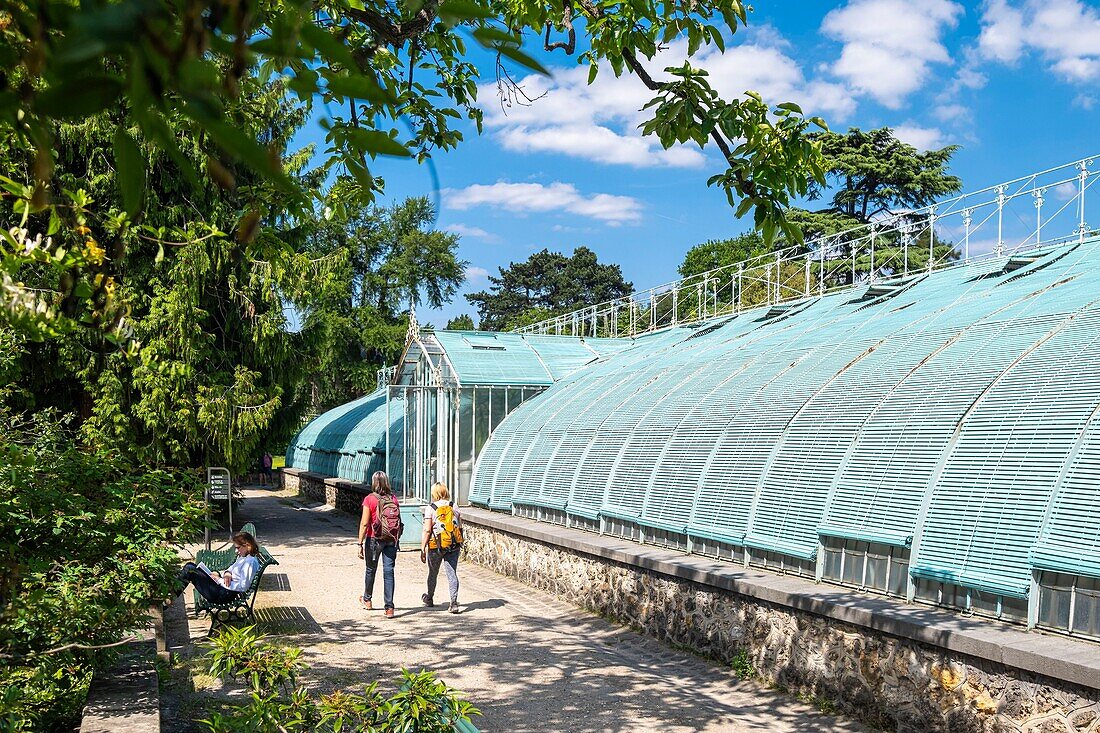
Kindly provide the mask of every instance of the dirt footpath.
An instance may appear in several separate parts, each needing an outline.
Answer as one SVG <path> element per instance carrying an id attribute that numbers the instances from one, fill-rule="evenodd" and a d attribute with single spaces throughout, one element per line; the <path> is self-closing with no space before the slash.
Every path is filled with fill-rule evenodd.
<path id="1" fill-rule="evenodd" d="M 259 540 L 281 563 L 266 570 L 257 602 L 257 615 L 268 633 L 302 649 L 310 667 L 304 681 L 321 691 L 359 686 L 377 678 L 385 689 L 392 688 L 401 668 L 436 670 L 440 678 L 462 693 L 484 713 L 473 721 L 483 731 L 639 732 L 643 731 L 749 733 L 848 733 L 865 730 L 856 724 L 823 714 L 810 706 L 751 681 L 740 681 L 732 671 L 625 629 L 529 587 L 469 563 L 459 564 L 461 615 L 448 614 L 445 603 L 429 609 L 421 606 L 425 572 L 417 552 L 401 552 L 397 558 L 395 619 L 385 619 L 381 610 L 365 611 L 356 602 L 363 589 L 363 562 L 357 558 L 356 518 L 286 492 L 249 489 L 238 520 L 255 522 Z M 208 622 L 191 619 L 186 632 L 194 642 L 206 636 Z M 446 579 L 441 571 L 436 600 L 446 600 Z M 381 577 L 373 592 L 377 607 L 382 605 Z"/>

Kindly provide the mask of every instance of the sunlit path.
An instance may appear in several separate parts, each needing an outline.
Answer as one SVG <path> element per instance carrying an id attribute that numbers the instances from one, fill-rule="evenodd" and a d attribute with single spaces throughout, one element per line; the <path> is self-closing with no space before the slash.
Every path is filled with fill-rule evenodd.
<path id="1" fill-rule="evenodd" d="M 362 611 L 355 599 L 362 591 L 362 562 L 356 558 L 356 520 L 350 515 L 304 502 L 290 492 L 247 491 L 239 520 L 255 522 L 260 540 L 281 562 L 266 575 L 257 602 L 257 616 L 278 640 L 304 648 L 309 668 L 306 681 L 322 690 L 381 680 L 388 685 L 403 667 L 436 669 L 442 679 L 472 700 L 484 713 L 474 721 L 483 731 L 730 731 L 819 732 L 864 730 L 860 726 L 821 714 L 810 706 L 754 682 L 740 681 L 732 671 L 633 633 L 512 580 L 467 563 L 460 566 L 462 615 L 452 617 L 441 604 L 431 609 L 421 607 L 424 568 L 415 552 L 401 552 L 397 561 L 396 618 L 387 621 L 380 611 Z M 189 622 L 194 642 L 205 636 L 209 624 L 203 620 Z"/>

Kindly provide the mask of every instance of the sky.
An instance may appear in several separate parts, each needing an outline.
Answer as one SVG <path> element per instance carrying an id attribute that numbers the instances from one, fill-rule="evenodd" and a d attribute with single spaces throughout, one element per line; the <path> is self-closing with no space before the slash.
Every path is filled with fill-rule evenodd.
<path id="1" fill-rule="evenodd" d="M 940 0 L 851 0 L 842 4 L 805 0 L 760 0 L 724 51 L 701 49 L 691 61 L 709 72 L 712 85 L 727 99 L 757 90 L 772 105 L 793 100 L 809 114 L 822 116 L 832 129 L 893 127 L 897 136 L 922 150 L 953 144 L 961 146 L 949 166 L 968 192 L 1100 152 L 1100 3 L 1077 0 L 992 0 L 967 4 Z M 736 219 L 721 190 L 707 187 L 706 178 L 725 169 L 716 149 L 684 146 L 663 150 L 655 138 L 642 136 L 637 128 L 651 94 L 632 76 L 617 78 L 604 67 L 593 86 L 587 85 L 587 69 L 561 52 L 543 53 L 540 44 L 526 49 L 553 72 L 549 78 L 512 69 L 532 104 L 501 106 L 490 62 L 478 98 L 485 112 L 485 132 L 479 137 L 470 125 L 459 149 L 434 155 L 435 177 L 427 166 L 400 160 L 380 160 L 374 171 L 386 179 L 385 205 L 416 195 L 430 195 L 439 202 L 438 228 L 460 234 L 460 257 L 468 263 L 463 294 L 487 288 L 487 276 L 544 248 L 567 253 L 586 245 L 603 261 L 618 264 L 637 290 L 672 281 L 687 249 L 709 239 L 735 236 L 752 228 L 749 219 Z M 441 327 L 456 314 L 477 312 L 460 294 L 443 310 L 418 310 L 419 320 Z M 687 47 L 676 42 L 646 66 L 654 71 L 683 62 Z"/>

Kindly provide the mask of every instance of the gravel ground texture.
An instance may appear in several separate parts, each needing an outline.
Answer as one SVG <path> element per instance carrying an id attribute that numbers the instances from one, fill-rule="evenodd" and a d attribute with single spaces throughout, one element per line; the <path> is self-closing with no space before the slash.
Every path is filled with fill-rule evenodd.
<path id="1" fill-rule="evenodd" d="M 731 670 L 616 625 L 540 591 L 470 563 L 459 563 L 461 615 L 447 613 L 445 576 L 441 570 L 435 608 L 422 607 L 426 571 L 417 552 L 400 552 L 396 564 L 395 618 L 386 619 L 381 610 L 366 611 L 356 602 L 363 589 L 363 562 L 357 558 L 357 518 L 288 492 L 249 488 L 234 523 L 255 522 L 259 540 L 281 563 L 266 570 L 257 599 L 257 617 L 266 632 L 284 643 L 302 648 L 309 668 L 303 681 L 319 692 L 357 687 L 377 679 L 387 691 L 393 688 L 402 668 L 431 669 L 483 712 L 473 723 L 483 731 L 566 731 L 578 733 L 663 731 L 684 732 L 852 733 L 866 729 L 855 723 L 822 713 L 810 705 L 751 681 L 740 680 Z M 209 629 L 207 620 L 193 618 L 189 592 L 184 620 L 179 602 L 169 620 L 169 637 L 185 667 Z M 184 719 L 201 707 L 197 700 L 178 702 L 171 731 L 191 728 Z M 199 696 L 220 697 L 217 684 L 199 677 Z M 382 607 L 381 577 L 374 590 L 375 605 Z M 225 529 L 216 536 L 217 544 L 229 538 Z"/>

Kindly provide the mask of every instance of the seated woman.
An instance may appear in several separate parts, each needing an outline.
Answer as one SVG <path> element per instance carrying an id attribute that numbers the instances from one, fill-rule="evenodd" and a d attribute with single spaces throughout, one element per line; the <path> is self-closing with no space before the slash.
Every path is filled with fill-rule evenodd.
<path id="1" fill-rule="evenodd" d="M 221 604 L 230 601 L 244 593 L 250 586 L 259 568 L 259 547 L 253 535 L 246 532 L 241 532 L 234 535 L 232 539 L 239 558 L 230 567 L 220 573 L 206 573 L 193 562 L 186 563 L 176 577 L 179 582 L 177 595 L 185 590 L 188 584 L 193 584 L 201 596 L 216 604 Z"/>

